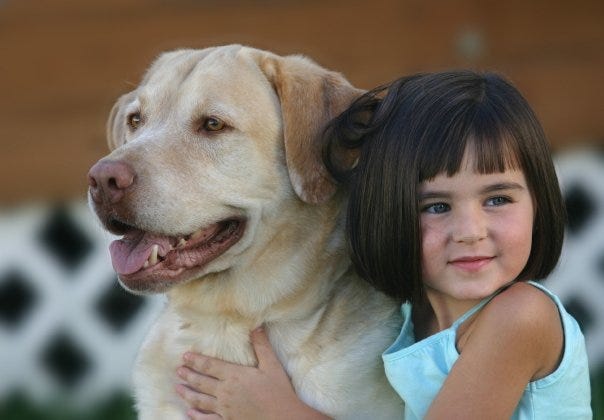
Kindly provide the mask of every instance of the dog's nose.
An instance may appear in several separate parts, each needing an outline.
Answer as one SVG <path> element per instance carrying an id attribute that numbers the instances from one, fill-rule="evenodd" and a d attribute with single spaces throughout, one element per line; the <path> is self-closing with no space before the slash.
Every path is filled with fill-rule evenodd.
<path id="1" fill-rule="evenodd" d="M 125 194 L 125 191 L 134 183 L 135 174 L 132 168 L 124 162 L 107 160 L 102 160 L 93 165 L 88 174 L 89 188 L 93 201 L 100 203 L 106 200 L 112 204 L 119 202 Z"/>

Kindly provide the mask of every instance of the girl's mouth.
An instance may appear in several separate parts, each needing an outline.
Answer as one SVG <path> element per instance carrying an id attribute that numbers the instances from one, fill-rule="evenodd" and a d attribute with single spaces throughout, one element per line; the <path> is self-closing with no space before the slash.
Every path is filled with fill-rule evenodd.
<path id="1" fill-rule="evenodd" d="M 455 267 L 462 270 L 472 272 L 478 271 L 490 263 L 495 257 L 479 256 L 470 256 L 468 257 L 463 257 L 452 260 L 448 263 Z"/>

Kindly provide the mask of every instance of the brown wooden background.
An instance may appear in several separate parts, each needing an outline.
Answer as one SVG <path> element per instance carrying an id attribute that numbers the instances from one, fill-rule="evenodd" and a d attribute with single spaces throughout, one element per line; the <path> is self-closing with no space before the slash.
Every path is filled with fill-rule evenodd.
<path id="1" fill-rule="evenodd" d="M 115 98 L 136 84 L 147 65 L 160 51 L 180 47 L 201 47 L 229 43 L 243 43 L 283 54 L 305 53 L 325 66 L 342 72 L 358 87 L 369 88 L 410 72 L 466 67 L 498 70 L 513 80 L 533 104 L 556 150 L 591 144 L 602 145 L 604 137 L 604 0 L 513 0 L 499 1 L 481 0 L 347 0 L 11 0 L 0 0 L 0 197 L 0 206 L 35 200 L 58 200 L 85 197 L 87 170 L 93 162 L 106 153 L 103 124 Z"/>

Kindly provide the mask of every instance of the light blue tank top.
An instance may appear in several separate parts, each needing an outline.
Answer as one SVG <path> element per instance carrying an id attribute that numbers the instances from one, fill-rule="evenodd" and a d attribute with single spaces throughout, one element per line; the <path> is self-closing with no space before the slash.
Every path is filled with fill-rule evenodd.
<path id="1" fill-rule="evenodd" d="M 405 403 L 404 419 L 423 419 L 431 403 L 439 391 L 445 379 L 459 355 L 456 348 L 456 338 L 457 328 L 467 319 L 483 307 L 493 296 L 485 299 L 454 322 L 452 326 L 416 343 L 414 337 L 413 325 L 411 317 L 411 305 L 407 303 L 401 305 L 404 321 L 399 337 L 382 355 L 388 380 Z M 561 317 L 564 334 L 564 352 L 562 360 L 557 369 L 549 375 L 528 384 L 511 419 L 591 419 L 589 373 L 584 338 L 576 321 L 563 307 L 558 297 L 539 284 L 532 282 L 527 282 L 546 293 L 556 303 Z"/>

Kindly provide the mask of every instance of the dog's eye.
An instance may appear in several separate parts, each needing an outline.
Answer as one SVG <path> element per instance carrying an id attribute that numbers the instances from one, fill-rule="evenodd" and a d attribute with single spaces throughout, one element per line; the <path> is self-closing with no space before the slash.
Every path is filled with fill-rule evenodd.
<path id="1" fill-rule="evenodd" d="M 141 122 L 141 117 L 140 113 L 136 112 L 131 114 L 127 117 L 127 123 L 132 130 L 136 130 L 139 126 Z"/>
<path id="2" fill-rule="evenodd" d="M 219 131 L 225 128 L 225 123 L 221 120 L 217 118 L 213 117 L 208 117 L 203 123 L 203 129 L 207 130 L 208 131 Z"/>

